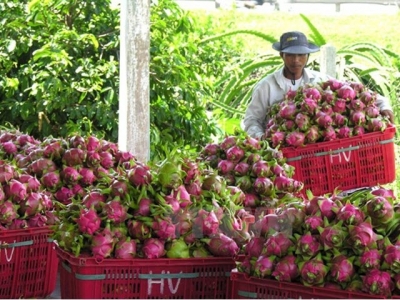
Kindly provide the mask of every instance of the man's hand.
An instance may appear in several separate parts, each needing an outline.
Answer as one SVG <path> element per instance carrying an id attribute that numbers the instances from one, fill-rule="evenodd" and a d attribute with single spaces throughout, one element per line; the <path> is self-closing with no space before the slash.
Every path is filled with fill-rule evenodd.
<path id="1" fill-rule="evenodd" d="M 394 115 L 392 111 L 390 110 L 383 110 L 380 112 L 383 117 L 387 117 L 392 124 L 394 123 Z"/>

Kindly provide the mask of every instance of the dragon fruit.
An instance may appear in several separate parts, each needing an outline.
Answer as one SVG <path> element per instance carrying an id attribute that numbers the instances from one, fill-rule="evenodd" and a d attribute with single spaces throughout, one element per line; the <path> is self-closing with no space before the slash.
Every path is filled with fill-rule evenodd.
<path id="1" fill-rule="evenodd" d="M 296 247 L 295 254 L 299 255 L 305 260 L 309 259 L 316 256 L 321 249 L 322 251 L 322 247 L 320 242 L 318 236 L 308 231 L 301 235 L 297 234 L 294 235 L 296 242 L 295 241 Z"/>
<path id="2" fill-rule="evenodd" d="M 302 131 L 307 131 L 307 130 L 310 126 L 310 117 L 307 115 L 301 112 L 300 112 L 296 114 L 295 118 L 295 122 L 298 128 Z"/>
<path id="3" fill-rule="evenodd" d="M 271 276 L 273 271 L 276 264 L 276 257 L 274 256 L 262 255 L 257 258 L 257 259 L 254 264 L 254 276 L 262 278 L 266 278 Z"/>
<path id="4" fill-rule="evenodd" d="M 18 203 L 25 199 L 27 195 L 27 189 L 25 185 L 18 180 L 16 179 L 11 179 L 8 184 L 4 187 L 6 196 L 8 197 L 16 203 Z"/>
<path id="5" fill-rule="evenodd" d="M 304 146 L 305 138 L 305 134 L 302 132 L 296 131 L 292 131 L 286 135 L 285 141 L 288 146 L 298 147 L 303 146 Z"/>
<path id="6" fill-rule="evenodd" d="M 356 93 L 352 87 L 348 84 L 344 84 L 337 90 L 337 94 L 339 98 L 342 98 L 348 100 L 346 101 L 350 101 L 356 98 Z"/>
<path id="7" fill-rule="evenodd" d="M 341 254 L 339 253 L 334 256 L 331 261 L 329 265 L 329 275 L 331 279 L 335 282 L 339 284 L 345 284 L 349 283 L 352 279 L 355 273 L 356 272 L 354 267 L 353 262 L 355 258 L 354 256 L 350 257 L 345 256 L 347 255 Z"/>
<path id="8" fill-rule="evenodd" d="M 374 269 L 380 269 L 382 261 L 382 251 L 381 251 L 377 249 L 368 249 L 368 248 L 360 254 L 358 263 L 356 262 L 359 266 L 361 271 L 365 273 L 369 270 Z"/>
<path id="9" fill-rule="evenodd" d="M 114 248 L 115 242 L 114 238 L 110 229 L 107 227 L 95 232 L 92 237 L 91 246 L 91 250 L 94 257 L 99 260 L 109 257 L 112 255 Z"/>
<path id="10" fill-rule="evenodd" d="M 5 200 L 0 206 L 0 224 L 4 225 L 5 226 L 10 225 L 13 221 L 15 219 L 19 218 L 18 211 L 18 205 L 14 204 L 11 200 Z"/>
<path id="11" fill-rule="evenodd" d="M 315 214 L 317 215 L 306 215 L 304 221 L 304 228 L 312 233 L 319 233 L 318 231 L 318 227 L 322 227 L 324 223 L 324 221 L 320 214 Z"/>
<path id="12" fill-rule="evenodd" d="M 136 257 L 137 252 L 137 244 L 135 240 L 131 240 L 130 236 L 120 240 L 116 243 L 114 252 L 115 258 L 126 259 L 130 259 Z"/>
<path id="13" fill-rule="evenodd" d="M 212 235 L 208 238 L 201 239 L 207 244 L 207 249 L 209 250 L 211 254 L 215 256 L 226 257 L 235 257 L 239 252 L 239 247 L 235 241 L 230 237 L 226 235 L 223 233 L 218 233 Z"/>
<path id="14" fill-rule="evenodd" d="M 292 255 L 287 255 L 278 260 L 271 274 L 271 276 L 275 278 L 277 280 L 283 282 L 291 282 L 296 280 L 300 273 L 298 267 L 296 263 L 296 256 Z"/>
<path id="15" fill-rule="evenodd" d="M 365 217 L 365 215 L 363 211 L 357 206 L 351 203 L 345 203 L 342 207 L 338 208 L 338 210 L 336 213 L 336 219 L 339 220 L 343 220 L 343 224 L 348 225 L 357 225 L 364 221 Z"/>
<path id="16" fill-rule="evenodd" d="M 218 162 L 217 169 L 221 175 L 225 175 L 229 173 L 233 172 L 234 169 L 236 165 L 233 161 L 225 159 L 223 159 Z"/>
<path id="17" fill-rule="evenodd" d="M 272 256 L 281 257 L 285 256 L 289 253 L 290 249 L 294 248 L 294 244 L 293 242 L 287 234 L 283 232 L 277 232 L 268 237 L 264 245 L 264 249 L 262 254 L 268 256 Z"/>
<path id="18" fill-rule="evenodd" d="M 260 195 L 264 196 L 268 196 L 273 195 L 273 194 L 275 191 L 274 187 L 274 183 L 272 181 L 269 177 L 259 177 L 255 179 L 253 183 L 253 187 L 254 191 Z"/>
<path id="19" fill-rule="evenodd" d="M 101 211 L 106 201 L 107 197 L 107 196 L 97 189 L 92 189 L 83 197 L 82 202 L 86 208 L 89 208 L 93 206 L 96 210 L 97 211 Z"/>
<path id="20" fill-rule="evenodd" d="M 263 248 L 263 246 L 266 240 L 266 238 L 262 237 L 255 237 L 251 238 L 245 246 L 245 247 L 244 251 L 247 256 L 254 257 L 258 257 L 261 255 Z"/>
<path id="21" fill-rule="evenodd" d="M 163 241 L 168 241 L 176 238 L 176 225 L 171 221 L 173 220 L 169 217 L 160 218 L 162 217 L 156 217 L 154 221 L 152 222 L 151 227 L 156 235 L 161 239 L 165 240 Z"/>
<path id="22" fill-rule="evenodd" d="M 133 168 L 128 171 L 128 179 L 130 183 L 134 186 L 138 187 L 145 186 L 149 185 L 152 181 L 153 179 L 153 175 L 151 172 L 150 167 L 144 164 L 140 163 L 137 163 Z"/>
<path id="23" fill-rule="evenodd" d="M 314 114 L 318 107 L 318 104 L 316 100 L 312 99 L 312 98 L 307 97 L 303 99 L 300 106 L 302 111 L 308 114 Z"/>
<path id="24" fill-rule="evenodd" d="M 115 198 L 105 203 L 103 207 L 103 211 L 104 215 L 108 218 L 106 219 L 109 220 L 114 224 L 119 224 L 124 222 L 128 217 L 127 209 L 128 209 L 121 201 L 118 197 L 115 197 Z"/>
<path id="25" fill-rule="evenodd" d="M 376 248 L 377 246 L 376 242 L 381 237 L 377 235 L 374 231 L 371 222 L 371 220 L 368 216 L 363 222 L 357 225 L 348 225 L 349 241 L 352 248 L 355 253 L 361 253 L 367 248 Z"/>
<path id="26" fill-rule="evenodd" d="M 37 213 L 41 213 L 44 212 L 44 207 L 43 203 L 42 194 L 39 192 L 32 192 L 28 193 L 25 199 L 20 201 L 19 204 L 20 206 L 18 212 L 20 216 L 25 217 L 30 217 L 36 215 Z"/>
<path id="27" fill-rule="evenodd" d="M 283 101 L 280 105 L 279 115 L 281 118 L 290 120 L 294 119 L 294 117 L 297 111 L 296 104 L 292 101 Z"/>
<path id="28" fill-rule="evenodd" d="M 41 183 L 40 182 L 36 177 L 29 174 L 21 174 L 19 177 L 19 181 L 24 184 L 25 184 L 27 192 L 37 192 L 40 188 Z"/>
<path id="29" fill-rule="evenodd" d="M 80 148 L 72 148 L 65 150 L 65 151 L 62 157 L 62 161 L 65 166 L 75 167 L 78 166 L 82 166 L 84 163 L 86 159 L 86 151 Z"/>
<path id="30" fill-rule="evenodd" d="M 390 245 L 386 245 L 386 246 L 383 253 L 383 258 L 382 269 L 388 270 L 396 274 L 400 272 L 400 245 L 394 245 L 388 244 Z"/>
<path id="31" fill-rule="evenodd" d="M 143 221 L 133 219 L 129 219 L 127 222 L 128 232 L 129 236 L 134 239 L 136 239 L 140 241 L 143 241 L 151 237 L 152 235 L 151 229 L 149 225 L 148 225 Z"/>
<path id="32" fill-rule="evenodd" d="M 310 260 L 299 262 L 298 265 L 300 273 L 300 281 L 306 286 L 322 286 L 326 280 L 327 275 L 329 271 L 329 267 L 325 264 L 321 257 L 321 253 L 318 253 L 315 257 L 310 259 Z"/>
<path id="33" fill-rule="evenodd" d="M 196 236 L 200 237 L 212 235 L 217 233 L 219 229 L 219 221 L 214 211 L 213 210 L 209 211 L 208 211 L 204 209 L 200 209 L 198 212 L 197 216 L 194 218 L 193 223 L 193 232 L 194 230 Z"/>
<path id="34" fill-rule="evenodd" d="M 79 169 L 79 173 L 81 176 L 79 182 L 80 183 L 84 186 L 89 186 L 94 185 L 97 179 L 95 175 L 93 170 L 90 168 L 83 167 Z"/>
<path id="35" fill-rule="evenodd" d="M 181 238 L 177 239 L 174 239 L 166 244 L 166 257 L 171 258 L 190 258 L 190 252 L 188 244 Z"/>
<path id="36" fill-rule="evenodd" d="M 343 221 L 338 221 L 337 223 L 333 224 L 329 224 L 329 223 L 325 217 L 324 222 L 324 227 L 318 227 L 318 230 L 320 234 L 320 238 L 321 244 L 322 244 L 325 251 L 331 249 L 339 249 L 344 245 L 348 235 L 348 232 L 342 227 Z"/>
<path id="37" fill-rule="evenodd" d="M 45 174 L 41 177 L 40 181 L 43 186 L 44 187 L 49 190 L 54 191 L 60 188 L 61 186 L 61 180 L 60 176 L 59 171 L 53 171 Z"/>
<path id="38" fill-rule="evenodd" d="M 389 272 L 378 270 L 380 269 L 372 269 L 366 273 L 362 278 L 363 285 L 362 287 L 362 291 L 374 295 L 378 295 L 387 297 L 391 297 L 393 291 L 395 287 L 394 283 Z"/>
<path id="39" fill-rule="evenodd" d="M 60 176 L 63 182 L 67 185 L 72 185 L 77 183 L 81 180 L 82 176 L 76 168 L 71 166 L 64 166 L 64 167 L 60 173 Z"/>
<path id="40" fill-rule="evenodd" d="M 79 216 L 76 222 L 80 231 L 85 234 L 94 235 L 94 233 L 100 229 L 101 221 L 101 220 L 94 208 L 90 208 L 88 209 L 81 209 L 80 212 Z"/>
<path id="41" fill-rule="evenodd" d="M 142 251 L 144 258 L 153 259 L 160 258 L 166 255 L 165 245 L 164 241 L 158 238 L 150 238 L 143 241 Z"/>
<path id="42" fill-rule="evenodd" d="M 226 150 L 226 156 L 227 160 L 232 161 L 237 163 L 238 162 L 242 160 L 245 154 L 245 152 L 240 146 L 236 145 L 234 145 Z"/>

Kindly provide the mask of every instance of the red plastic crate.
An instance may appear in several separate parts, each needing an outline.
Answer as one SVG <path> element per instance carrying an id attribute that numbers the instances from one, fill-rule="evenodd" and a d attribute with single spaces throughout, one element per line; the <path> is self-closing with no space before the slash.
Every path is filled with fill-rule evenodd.
<path id="1" fill-rule="evenodd" d="M 58 247 L 56 249 L 59 260 L 61 296 L 64 299 L 115 299 L 120 298 L 133 299 L 226 299 L 231 289 L 230 282 L 230 272 L 235 266 L 234 258 L 221 257 L 174 259 L 163 258 L 157 259 L 105 259 L 100 262 L 92 257 L 78 257 Z"/>
<path id="2" fill-rule="evenodd" d="M 283 154 L 287 159 L 287 163 L 295 168 L 293 178 L 304 183 L 303 193 L 310 189 L 314 195 L 322 195 L 327 193 L 331 193 L 337 188 L 342 191 L 345 191 L 357 188 L 369 187 L 393 182 L 396 176 L 395 167 L 394 137 L 397 130 L 392 126 L 387 128 L 384 132 L 374 132 L 349 138 L 332 141 L 306 145 L 298 148 L 288 147 L 281 149 Z"/>
<path id="3" fill-rule="evenodd" d="M 231 292 L 230 299 L 385 299 L 384 296 L 371 295 L 366 293 L 345 291 L 346 290 L 330 289 L 319 287 L 309 287 L 299 283 L 294 283 L 280 282 L 276 280 L 270 279 L 251 277 L 244 273 L 237 272 L 235 269 L 231 273 L 231 284 L 232 288 Z"/>
<path id="4" fill-rule="evenodd" d="M 31 228 L 15 230 L 4 230 L 0 231 L 0 298 L 8 298 L 12 299 L 23 298 L 43 298 L 51 294 L 54 290 L 56 285 L 58 262 L 54 243 L 50 237 L 52 231 L 47 227 L 42 227 L 38 228 Z"/>

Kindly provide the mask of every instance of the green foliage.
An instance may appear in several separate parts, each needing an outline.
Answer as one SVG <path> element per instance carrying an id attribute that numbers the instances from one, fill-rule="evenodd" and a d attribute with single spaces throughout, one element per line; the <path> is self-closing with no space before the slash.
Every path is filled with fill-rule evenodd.
<path id="1" fill-rule="evenodd" d="M 118 63 L 119 11 L 109 9 L 110 0 L 86 1 L 25 1 L 16 0 L 0 3 L 2 28 L 0 32 L 0 67 L 4 73 L 0 80 L 0 124 L 9 122 L 22 131 L 38 137 L 53 136 L 66 136 L 73 133 L 92 133 L 101 137 L 105 136 L 111 140 L 118 136 L 116 123 L 118 103 L 117 97 L 118 83 Z"/>

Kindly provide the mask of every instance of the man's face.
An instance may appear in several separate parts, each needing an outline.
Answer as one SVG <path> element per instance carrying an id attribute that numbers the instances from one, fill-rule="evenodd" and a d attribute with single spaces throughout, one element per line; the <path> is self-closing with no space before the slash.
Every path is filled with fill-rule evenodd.
<path id="1" fill-rule="evenodd" d="M 303 69 L 305 66 L 307 62 L 308 58 L 308 54 L 299 54 L 281 53 L 281 56 L 284 62 L 284 63 L 291 73 L 297 74 L 301 74 Z"/>

